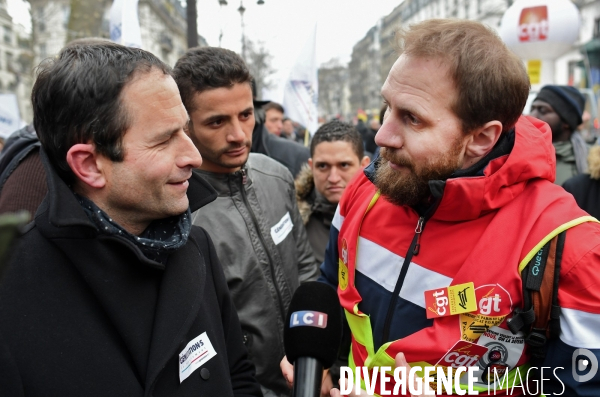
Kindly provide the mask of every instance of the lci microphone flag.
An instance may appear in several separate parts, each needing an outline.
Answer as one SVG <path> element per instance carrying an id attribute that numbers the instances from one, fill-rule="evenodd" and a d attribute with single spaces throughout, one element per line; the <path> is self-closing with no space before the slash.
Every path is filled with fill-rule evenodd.
<path id="1" fill-rule="evenodd" d="M 110 39 L 116 43 L 131 47 L 140 48 L 142 47 L 141 33 L 138 15 L 138 0 L 114 0 L 110 12 Z"/>
<path id="2" fill-rule="evenodd" d="M 317 111 L 318 97 L 318 82 L 316 52 L 316 24 L 315 24 L 304 47 L 291 71 L 285 86 L 284 91 L 283 105 L 287 117 L 305 126 L 309 131 L 311 135 L 315 133 L 318 128 L 318 115 Z"/>
<path id="3" fill-rule="evenodd" d="M 328 315 L 325 313 L 313 311 L 298 311 L 292 313 L 289 326 L 291 328 L 299 326 L 309 326 L 321 328 L 327 328 L 327 319 Z"/>

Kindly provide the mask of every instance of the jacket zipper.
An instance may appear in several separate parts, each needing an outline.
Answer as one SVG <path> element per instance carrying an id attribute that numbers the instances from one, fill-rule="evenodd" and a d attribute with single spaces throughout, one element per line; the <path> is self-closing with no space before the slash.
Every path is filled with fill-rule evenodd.
<path id="1" fill-rule="evenodd" d="M 403 284 L 411 262 L 413 255 L 418 255 L 420 247 L 420 238 L 424 228 L 425 222 L 425 217 L 420 215 L 415 230 L 415 234 L 407 252 L 390 301 L 384 323 L 382 344 L 389 341 L 389 335 L 392 321 L 400 290 Z"/>
<path id="2" fill-rule="evenodd" d="M 264 239 L 257 219 L 248 202 L 245 190 L 245 186 L 247 182 L 247 176 L 246 172 L 244 168 L 241 169 L 242 181 L 242 186 L 241 188 L 243 201 L 251 216 L 254 226 L 258 232 L 258 236 L 264 248 L 267 255 L 271 272 L 271 279 L 278 298 L 280 313 L 283 323 L 285 323 L 286 319 L 286 315 L 282 296 L 275 278 L 275 271 L 273 258 L 272 258 L 265 240 Z"/>

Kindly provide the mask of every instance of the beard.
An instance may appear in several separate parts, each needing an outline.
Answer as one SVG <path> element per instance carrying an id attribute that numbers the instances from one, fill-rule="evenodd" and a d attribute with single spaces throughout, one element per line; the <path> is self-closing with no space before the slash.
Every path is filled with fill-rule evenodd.
<path id="1" fill-rule="evenodd" d="M 375 174 L 375 184 L 383 195 L 393 204 L 412 206 L 427 202 L 431 194 L 428 181 L 435 180 L 445 180 L 455 171 L 460 168 L 460 153 L 462 149 L 462 139 L 457 138 L 448 152 L 435 158 L 428 159 L 424 165 L 418 165 L 399 153 L 386 148 L 381 148 L 379 164 Z M 409 173 L 398 171 L 390 167 L 390 162 L 394 164 L 408 168 Z"/>
<path id="2" fill-rule="evenodd" d="M 204 160 L 206 160 L 221 167 L 234 169 L 244 165 L 248 158 L 251 146 L 251 140 L 246 140 L 240 144 L 230 144 L 226 147 L 218 149 L 211 149 L 201 144 L 197 146 Z M 242 148 L 242 147 L 246 147 L 248 150 L 245 156 L 233 159 L 228 159 L 225 155 L 226 152 Z"/>

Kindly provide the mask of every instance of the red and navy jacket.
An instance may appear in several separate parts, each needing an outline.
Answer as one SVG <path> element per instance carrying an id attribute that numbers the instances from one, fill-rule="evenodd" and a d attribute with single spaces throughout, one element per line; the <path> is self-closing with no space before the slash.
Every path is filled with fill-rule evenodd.
<path id="1" fill-rule="evenodd" d="M 586 349 L 598 360 L 600 353 L 600 226 L 579 209 L 571 195 L 552 183 L 555 176 L 555 157 L 549 126 L 533 118 L 521 117 L 513 131 L 503 136 L 494 151 L 480 163 L 480 170 L 466 175 L 458 172 L 445 181 L 430 181 L 434 204 L 423 212 L 411 207 L 394 205 L 383 197 L 373 200 L 377 190 L 373 182 L 376 160 L 346 188 L 334 218 L 320 280 L 337 287 L 341 302 L 348 316 L 354 312 L 369 318 L 374 352 L 383 348 L 390 357 L 403 350 L 409 363 L 436 363 L 460 339 L 488 346 L 498 344 L 501 361 L 509 370 L 527 363 L 529 356 L 520 336 L 510 337 L 506 322 L 515 308 L 523 306 L 520 272 L 531 256 L 555 231 L 568 228 L 560 276 L 559 293 L 561 337 L 550 342 L 543 367 L 552 367 L 560 382 L 553 375 L 544 385 L 544 394 L 561 393 L 571 396 L 600 395 L 600 373 L 585 382 L 578 382 L 573 356 L 577 349 Z M 474 282 L 479 307 L 476 313 L 427 319 L 424 291 L 467 282 Z M 365 366 L 367 351 L 353 338 L 351 362 Z M 404 263 L 414 239 L 419 246 L 409 263 Z M 387 315 L 390 303 L 394 304 L 391 317 Z M 493 337 L 507 343 L 490 342 Z M 394 289 L 400 292 L 392 300 Z M 483 356 L 478 365 L 487 363 Z M 415 240 L 415 229 L 420 236 Z M 514 389 L 515 395 L 522 389 Z"/>

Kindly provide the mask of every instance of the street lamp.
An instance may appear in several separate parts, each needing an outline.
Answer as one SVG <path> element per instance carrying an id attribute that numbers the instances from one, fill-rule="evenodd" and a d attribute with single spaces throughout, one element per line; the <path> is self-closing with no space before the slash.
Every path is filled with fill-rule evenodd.
<path id="1" fill-rule="evenodd" d="M 242 57 L 245 61 L 246 59 L 246 49 L 245 30 L 245 26 L 243 16 L 246 9 L 243 5 L 243 4 L 242 0 L 240 0 L 240 7 L 239 5 L 238 11 L 240 14 L 241 19 L 242 39 Z"/>
<path id="2" fill-rule="evenodd" d="M 242 35 L 242 57 L 245 61 L 246 57 L 246 47 L 245 28 L 244 19 L 243 19 L 246 9 L 243 4 L 243 0 L 240 0 L 240 4 L 237 10 L 240 14 L 241 21 Z M 220 6 L 224 6 L 228 5 L 227 0 L 218 0 Z M 259 6 L 265 4 L 265 0 L 258 0 L 257 3 Z M 219 38 L 219 46 L 221 45 L 221 41 L 223 34 L 222 29 Z"/>
<path id="3" fill-rule="evenodd" d="M 192 48 L 198 46 L 197 18 L 196 0 L 187 0 L 186 10 L 187 28 L 187 42 L 188 48 Z"/>

